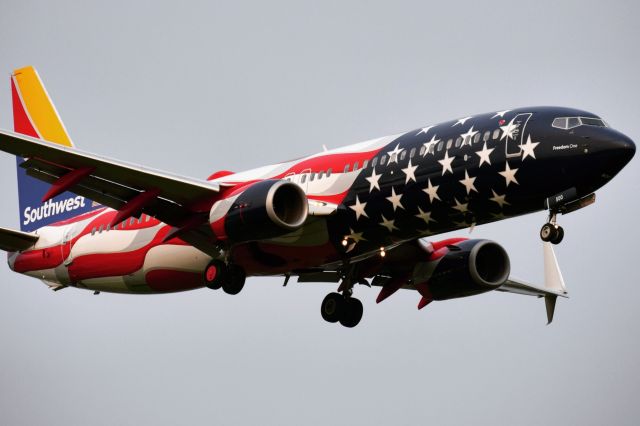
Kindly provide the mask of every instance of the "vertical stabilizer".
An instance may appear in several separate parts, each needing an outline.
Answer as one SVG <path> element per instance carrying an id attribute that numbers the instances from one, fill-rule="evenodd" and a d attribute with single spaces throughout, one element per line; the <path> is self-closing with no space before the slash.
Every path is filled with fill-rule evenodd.
<path id="1" fill-rule="evenodd" d="M 73 143 L 36 70 L 29 66 L 14 71 L 11 77 L 11 85 L 14 128 L 16 132 L 68 147 L 73 147 Z M 91 201 L 70 192 L 63 193 L 46 202 L 41 201 L 51 186 L 27 175 L 26 171 L 20 166 L 26 159 L 17 157 L 17 170 L 20 216 L 20 227 L 22 231 L 32 231 L 43 226 L 72 217 L 91 210 L 97 207 Z"/>

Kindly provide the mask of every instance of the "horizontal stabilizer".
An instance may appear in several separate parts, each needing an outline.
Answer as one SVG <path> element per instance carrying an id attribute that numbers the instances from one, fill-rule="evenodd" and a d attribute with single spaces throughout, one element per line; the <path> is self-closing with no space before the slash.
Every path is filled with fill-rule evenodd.
<path id="1" fill-rule="evenodd" d="M 11 252 L 22 251 L 34 245 L 39 237 L 36 235 L 29 233 L 2 228 L 0 228 L 0 249 L 6 251 Z"/>

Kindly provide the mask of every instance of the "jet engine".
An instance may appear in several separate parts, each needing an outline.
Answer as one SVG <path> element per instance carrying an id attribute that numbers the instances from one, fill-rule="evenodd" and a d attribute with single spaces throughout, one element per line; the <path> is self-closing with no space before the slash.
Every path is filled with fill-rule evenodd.
<path id="1" fill-rule="evenodd" d="M 430 260 L 427 264 L 431 274 L 425 283 L 433 300 L 443 300 L 468 296 L 494 290 L 504 284 L 510 275 L 510 262 L 506 251 L 498 244 L 489 240 L 465 240 L 451 245 L 444 246 L 431 253 Z"/>
<path id="2" fill-rule="evenodd" d="M 234 242 L 242 242 L 274 238 L 296 230 L 302 226 L 306 220 L 308 213 L 308 203 L 307 198 L 302 188 L 295 184 L 285 180 L 267 180 L 257 182 L 241 188 L 236 192 L 223 199 L 216 202 L 212 207 L 209 218 L 212 229 L 219 239 L 228 239 Z"/>

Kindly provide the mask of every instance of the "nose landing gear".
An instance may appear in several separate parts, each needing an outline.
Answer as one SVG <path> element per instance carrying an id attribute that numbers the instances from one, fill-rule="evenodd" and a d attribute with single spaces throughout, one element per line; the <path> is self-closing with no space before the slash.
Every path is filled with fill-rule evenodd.
<path id="1" fill-rule="evenodd" d="M 564 237 L 564 229 L 557 224 L 557 212 L 551 212 L 549 217 L 549 221 L 543 225 L 540 231 L 540 236 L 543 242 L 550 242 L 556 245 L 562 241 Z"/>

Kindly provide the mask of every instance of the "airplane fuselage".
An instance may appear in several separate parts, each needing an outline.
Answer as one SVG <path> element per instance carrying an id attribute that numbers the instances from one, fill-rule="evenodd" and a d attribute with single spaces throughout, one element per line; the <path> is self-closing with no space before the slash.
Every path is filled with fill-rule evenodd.
<path id="1" fill-rule="evenodd" d="M 334 215 L 311 217 L 302 228 L 280 237 L 267 240 L 245 242 L 229 247 L 228 255 L 250 275 L 275 275 L 315 269 L 335 269 L 345 262 L 372 257 L 408 241 L 543 210 L 551 197 L 561 204 L 587 196 L 610 180 L 628 161 L 635 148 L 627 137 L 605 125 L 598 117 L 588 112 L 565 108 L 537 107 L 483 114 L 451 121 L 320 153 L 300 159 L 233 174 L 214 175 L 212 182 L 239 184 L 269 179 L 284 179 L 299 184 L 312 202 L 337 206 Z M 56 284 L 105 291 L 136 293 L 159 293 L 203 287 L 202 272 L 212 257 L 177 238 L 163 241 L 172 228 L 147 215 L 128 219 L 114 227 L 109 225 L 118 212 L 104 208 L 37 230 L 40 238 L 33 250 L 9 254 L 9 265 L 14 270 Z"/>

